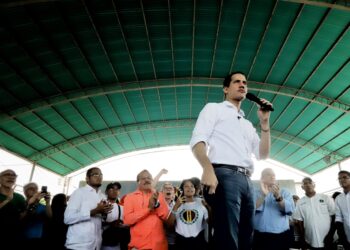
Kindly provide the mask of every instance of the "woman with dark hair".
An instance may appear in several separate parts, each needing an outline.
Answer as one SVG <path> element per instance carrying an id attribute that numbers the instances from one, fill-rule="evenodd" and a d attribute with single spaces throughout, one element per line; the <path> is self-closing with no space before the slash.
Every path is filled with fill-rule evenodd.
<path id="1" fill-rule="evenodd" d="M 67 206 L 67 197 L 64 193 L 59 193 L 54 196 L 51 203 L 52 215 L 51 222 L 50 220 L 48 231 L 48 236 L 50 245 L 50 249 L 61 250 L 66 249 L 64 245 L 66 240 L 66 236 L 68 227 L 64 222 L 64 213 Z"/>
<path id="2" fill-rule="evenodd" d="M 205 226 L 208 220 L 208 212 L 206 208 L 202 203 L 201 199 L 195 198 L 195 185 L 191 179 L 187 179 L 181 183 L 180 188 L 183 192 L 181 196 L 178 198 L 168 219 L 168 223 L 171 225 L 175 224 L 176 238 L 176 243 L 177 249 L 186 250 L 201 250 L 206 249 L 207 245 L 205 240 L 204 233 Z"/>

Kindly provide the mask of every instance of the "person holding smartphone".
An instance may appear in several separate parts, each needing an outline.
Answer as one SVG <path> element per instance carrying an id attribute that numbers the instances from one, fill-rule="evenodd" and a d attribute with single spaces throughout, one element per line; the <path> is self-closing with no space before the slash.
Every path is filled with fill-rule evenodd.
<path id="1" fill-rule="evenodd" d="M 45 223 L 52 217 L 51 201 L 51 197 L 48 191 L 46 186 L 43 186 L 40 192 L 37 184 L 33 182 L 24 185 L 23 190 L 26 198 L 27 206 L 27 214 L 23 221 L 24 234 L 23 234 L 25 246 L 30 249 L 32 247 L 36 249 L 45 249 L 46 244 L 45 243 L 44 234 L 45 236 L 44 227 Z"/>
<path id="2" fill-rule="evenodd" d="M 202 250 L 207 248 L 207 244 L 205 240 L 204 231 L 206 225 L 208 221 L 208 211 L 202 202 L 202 200 L 195 197 L 196 193 L 195 184 L 192 179 L 187 179 L 182 182 L 180 186 L 180 190 L 184 190 L 181 196 L 179 196 L 174 206 L 168 219 L 168 224 L 175 225 L 176 239 L 176 248 L 183 250 Z"/>

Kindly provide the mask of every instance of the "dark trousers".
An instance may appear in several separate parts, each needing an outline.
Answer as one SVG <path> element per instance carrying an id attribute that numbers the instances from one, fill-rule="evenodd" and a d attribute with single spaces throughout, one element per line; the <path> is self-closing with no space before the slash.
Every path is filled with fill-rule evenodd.
<path id="1" fill-rule="evenodd" d="M 204 237 L 204 230 L 203 230 L 195 237 L 184 237 L 178 234 L 176 234 L 176 249 L 181 250 L 206 250 L 207 246 L 206 247 L 207 244 Z"/>
<path id="2" fill-rule="evenodd" d="M 253 250 L 289 250 L 290 242 L 290 236 L 288 231 L 279 234 L 271 233 L 267 233 L 256 231 L 254 231 Z"/>
<path id="3" fill-rule="evenodd" d="M 214 195 L 209 195 L 207 189 L 204 190 L 204 195 L 205 199 L 212 208 L 213 220 L 213 225 L 214 231 L 212 249 L 217 250 L 229 249 L 232 250 L 250 250 L 251 246 L 253 229 L 254 204 L 253 193 L 253 186 L 250 178 L 241 173 L 234 170 L 223 167 L 215 168 L 215 172 L 219 183 Z"/>

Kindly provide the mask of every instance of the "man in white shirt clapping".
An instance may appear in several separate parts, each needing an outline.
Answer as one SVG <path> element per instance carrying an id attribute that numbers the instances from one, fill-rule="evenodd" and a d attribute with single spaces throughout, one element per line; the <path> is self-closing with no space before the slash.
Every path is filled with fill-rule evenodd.
<path id="1" fill-rule="evenodd" d="M 102 238 L 102 219 L 107 217 L 107 214 L 113 209 L 113 204 L 111 204 L 105 200 L 105 196 L 99 189 L 102 183 L 102 174 L 100 168 L 92 168 L 87 171 L 86 178 L 87 185 L 76 190 L 71 196 L 64 215 L 64 220 L 65 224 L 69 225 L 65 247 L 69 249 L 99 250 L 101 248 Z"/>

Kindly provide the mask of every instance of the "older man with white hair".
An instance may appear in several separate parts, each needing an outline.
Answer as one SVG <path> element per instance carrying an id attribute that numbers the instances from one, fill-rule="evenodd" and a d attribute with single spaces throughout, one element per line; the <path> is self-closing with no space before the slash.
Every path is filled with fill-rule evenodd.
<path id="1" fill-rule="evenodd" d="M 266 168 L 261 172 L 260 189 L 255 190 L 255 194 L 256 208 L 254 220 L 254 227 L 253 250 L 288 250 L 292 239 L 289 232 L 289 217 L 294 210 L 294 202 L 292 196 L 289 191 L 283 188 L 280 188 L 276 180 L 274 171 L 270 168 Z"/>

